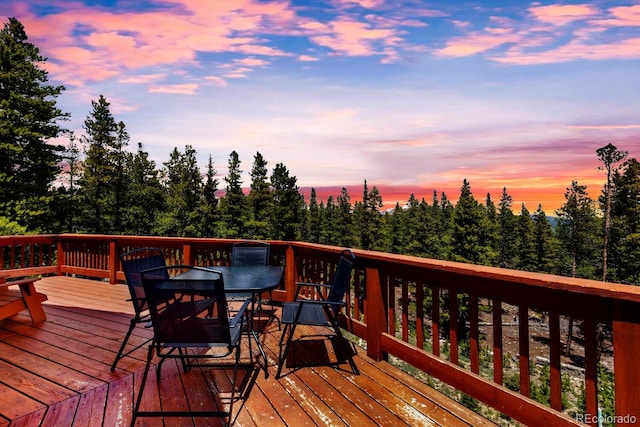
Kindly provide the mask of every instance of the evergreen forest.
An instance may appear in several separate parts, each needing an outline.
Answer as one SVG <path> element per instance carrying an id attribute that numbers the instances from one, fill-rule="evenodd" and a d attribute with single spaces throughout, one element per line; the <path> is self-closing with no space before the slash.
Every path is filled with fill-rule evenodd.
<path id="1" fill-rule="evenodd" d="M 576 179 L 567 185 L 564 204 L 554 212 L 546 213 L 540 204 L 534 212 L 523 206 L 514 206 L 506 187 L 495 201 L 490 194 L 475 198 L 470 182 L 464 179 L 455 206 L 444 193 L 434 193 L 430 201 L 410 195 L 405 206 L 397 205 L 392 211 L 382 211 L 382 196 L 376 187 L 364 182 L 361 196 L 353 203 L 347 190 L 319 201 L 313 188 L 307 201 L 301 193 L 296 178 L 282 162 L 272 167 L 258 151 L 250 164 L 250 182 L 242 182 L 245 165 L 234 150 L 228 156 L 228 173 L 220 180 L 210 154 L 206 165 L 198 165 L 196 149 L 189 145 L 174 148 L 162 164 L 155 164 L 141 142 L 133 145 L 125 123 L 114 118 L 109 101 L 103 95 L 88 104 L 81 137 L 63 127 L 71 116 L 58 108 L 57 101 L 66 88 L 49 84 L 44 58 L 37 47 L 29 41 L 22 22 L 10 17 L 0 33 L 0 235 L 39 233 L 84 233 L 296 240 L 439 259 L 632 284 L 640 284 L 640 163 L 607 141 L 593 154 L 603 172 L 603 186 L 591 192 Z M 66 147 L 55 143 L 62 138 L 70 140 Z"/>

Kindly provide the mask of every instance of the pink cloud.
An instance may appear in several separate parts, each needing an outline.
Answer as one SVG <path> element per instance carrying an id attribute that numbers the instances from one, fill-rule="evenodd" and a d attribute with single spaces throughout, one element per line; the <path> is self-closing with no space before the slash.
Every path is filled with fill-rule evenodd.
<path id="1" fill-rule="evenodd" d="M 616 7 L 610 9 L 609 11 L 613 18 L 601 21 L 601 25 L 602 24 L 613 26 L 640 26 L 640 5 L 636 5 L 632 6 Z"/>
<path id="2" fill-rule="evenodd" d="M 355 56 L 367 56 L 377 53 L 377 44 L 389 45 L 399 40 L 393 29 L 380 29 L 372 28 L 365 23 L 345 18 L 333 22 L 329 25 L 331 32 L 330 34 L 319 35 L 311 37 L 312 41 L 320 46 L 324 46 L 346 55 Z"/>
<path id="3" fill-rule="evenodd" d="M 375 9 L 384 6 L 385 2 L 384 0 L 337 0 L 333 3 L 335 4 L 349 6 L 358 6 L 369 9 Z"/>
<path id="4" fill-rule="evenodd" d="M 237 2 L 199 2 L 183 0 L 174 2 L 175 8 L 155 11 L 114 13 L 104 9 L 97 9 L 75 3 L 59 3 L 62 12 L 37 18 L 27 13 L 23 21 L 28 32 L 50 59 L 62 67 L 50 66 L 53 70 L 68 69 L 61 78 L 67 83 L 76 84 L 109 78 L 133 70 L 165 64 L 184 63 L 195 63 L 197 52 L 235 52 L 252 55 L 273 56 L 291 55 L 279 49 L 266 45 L 264 39 L 251 36 L 267 29 L 275 22 L 290 26 L 296 15 L 287 2 L 271 2 L 267 4 L 252 0 Z M 96 72 L 98 68 L 104 68 L 103 72 Z"/>
<path id="5" fill-rule="evenodd" d="M 215 86 L 224 87 L 228 85 L 228 83 L 223 79 L 219 77 L 215 76 L 207 76 L 206 75 L 205 80 L 212 82 Z"/>
<path id="6" fill-rule="evenodd" d="M 472 55 L 490 50 L 508 43 L 517 42 L 520 38 L 506 29 L 491 29 L 487 28 L 484 33 L 472 33 L 465 37 L 461 37 L 455 38 L 449 41 L 444 48 L 436 51 L 436 54 L 442 56 L 467 56 Z"/>
<path id="7" fill-rule="evenodd" d="M 123 77 L 123 78 L 119 80 L 121 83 L 138 84 L 146 84 L 158 81 L 159 80 L 163 80 L 167 76 L 163 74 L 147 74 L 145 75 L 140 75 Z"/>
<path id="8" fill-rule="evenodd" d="M 599 12 L 590 5 L 584 4 L 579 5 L 558 5 L 538 6 L 530 8 L 529 12 L 538 20 L 556 25 L 564 25 L 577 20 L 581 20 L 592 17 L 597 16 Z"/>
<path id="9" fill-rule="evenodd" d="M 591 60 L 626 59 L 640 59 L 640 38 L 627 35 L 611 36 L 605 40 L 604 35 L 608 27 L 625 25 L 630 26 L 640 25 L 640 7 L 613 8 L 607 12 L 616 19 L 603 19 L 605 12 L 588 5 L 552 5 L 531 7 L 529 11 L 534 21 L 517 22 L 497 15 L 490 18 L 491 26 L 479 31 L 470 31 L 463 36 L 456 37 L 448 41 L 444 48 L 434 51 L 439 56 L 467 56 L 485 53 L 489 59 L 506 64 L 527 65 L 566 62 L 584 59 Z M 458 22 L 457 27 L 463 32 L 469 26 Z M 579 23 L 573 26 L 563 27 L 568 23 Z"/>
<path id="10" fill-rule="evenodd" d="M 196 94 L 199 87 L 199 85 L 194 83 L 189 83 L 185 84 L 177 84 L 171 85 L 155 86 L 148 90 L 152 93 L 180 94 L 181 95 L 191 95 Z"/>
<path id="11" fill-rule="evenodd" d="M 531 53 L 523 51 L 516 47 L 509 49 L 506 53 L 494 56 L 490 59 L 499 62 L 512 64 L 525 65 L 567 62 L 581 59 L 596 60 L 619 59 L 636 59 L 640 58 L 640 38 L 636 38 L 601 44 L 591 44 L 574 41 L 560 47 L 542 52 Z"/>
<path id="12" fill-rule="evenodd" d="M 237 60 L 237 63 L 246 66 L 251 67 L 255 67 L 264 66 L 269 64 L 269 62 L 265 60 L 253 57 L 247 57 L 249 58 L 245 58 Z"/>

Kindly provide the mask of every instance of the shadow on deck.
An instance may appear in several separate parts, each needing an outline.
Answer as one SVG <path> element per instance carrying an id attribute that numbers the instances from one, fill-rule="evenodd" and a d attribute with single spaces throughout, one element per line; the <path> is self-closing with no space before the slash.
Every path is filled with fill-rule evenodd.
<path id="1" fill-rule="evenodd" d="M 65 277 L 48 277 L 36 282 L 37 290 L 49 296 L 45 306 L 47 321 L 33 325 L 27 312 L 0 322 L 0 426 L 114 426 L 130 424 L 132 408 L 141 378 L 147 349 L 143 347 L 120 361 L 115 372 L 110 372 L 110 366 L 128 327 L 133 312 L 127 300 L 128 292 L 124 285 L 111 285 L 105 282 Z M 285 367 L 283 378 L 275 379 L 280 332 L 273 321 L 261 335 L 268 360 L 270 374 L 267 379 L 259 366 L 248 366 L 248 353 L 244 351 L 243 359 L 247 365 L 241 372 L 244 377 L 241 400 L 234 405 L 235 426 L 337 425 L 367 426 L 392 425 L 424 426 L 493 425 L 489 421 L 385 362 L 375 362 L 359 350 L 355 360 L 362 374 L 353 376 L 346 362 L 338 367 L 312 366 L 292 370 Z M 206 410 L 217 404 L 225 404 L 225 387 L 229 384 L 225 369 L 193 369 L 186 374 L 173 362 L 166 362 L 159 388 L 150 374 L 143 405 L 156 409 L 161 402 L 173 409 Z M 311 351 L 298 352 L 299 360 L 306 360 L 308 366 L 334 356 L 331 347 L 317 341 Z M 173 420 L 169 425 L 220 425 L 220 419 L 193 419 Z M 149 338 L 152 331 L 139 326 L 129 341 L 132 348 Z M 137 425 L 162 425 L 162 420 L 140 418 Z"/>

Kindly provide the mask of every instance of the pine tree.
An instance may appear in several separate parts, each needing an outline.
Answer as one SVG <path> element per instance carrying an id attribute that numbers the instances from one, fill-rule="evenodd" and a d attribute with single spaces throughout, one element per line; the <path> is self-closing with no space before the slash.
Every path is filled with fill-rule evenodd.
<path id="1" fill-rule="evenodd" d="M 491 265 L 494 255 L 492 250 L 488 243 L 490 239 L 488 238 L 487 229 L 487 220 L 484 207 L 477 202 L 473 196 L 469 182 L 465 179 L 461 188 L 461 195 L 454 209 L 453 252 L 453 257 L 455 261 L 479 264 L 484 265 Z"/>
<path id="2" fill-rule="evenodd" d="M 184 153 L 179 152 L 176 147 L 171 153 L 169 161 L 164 163 L 164 168 L 166 179 L 167 203 L 167 211 L 163 214 L 162 227 L 166 231 L 162 234 L 174 236 L 188 236 L 197 237 L 201 236 L 200 221 L 200 208 L 203 186 L 202 177 L 197 162 L 195 148 L 186 144 Z"/>
<path id="3" fill-rule="evenodd" d="M 110 104 L 102 94 L 97 101 L 92 101 L 92 110 L 85 120 L 83 127 L 86 133 L 80 138 L 85 147 L 84 173 L 80 181 L 80 196 L 82 211 L 81 225 L 85 231 L 106 234 L 114 232 L 114 194 L 115 178 L 120 172 L 116 170 L 114 150 L 118 148 L 118 126 L 110 110 Z"/>
<path id="4" fill-rule="evenodd" d="M 144 149 L 142 143 L 138 143 L 137 151 L 129 160 L 126 170 L 127 174 L 128 190 L 124 209 L 122 211 L 123 233 L 133 235 L 146 235 L 159 234 L 158 225 L 160 214 L 166 204 L 164 190 L 160 182 L 159 175 L 155 162 L 149 159 L 149 154 Z"/>
<path id="5" fill-rule="evenodd" d="M 321 223 L 320 243 L 328 245 L 338 245 L 339 240 L 337 224 L 337 208 L 334 201 L 334 197 L 330 195 L 325 206 L 320 205 Z"/>
<path id="6" fill-rule="evenodd" d="M 407 202 L 403 217 L 404 217 L 405 243 L 404 247 L 401 252 L 410 255 L 417 256 L 421 256 L 423 232 L 421 228 L 424 218 L 421 218 L 420 209 L 419 210 L 420 202 L 412 192 Z"/>
<path id="7" fill-rule="evenodd" d="M 595 202 L 588 196 L 586 186 L 579 185 L 577 181 L 573 181 L 565 193 L 566 203 L 556 211 L 559 221 L 557 228 L 558 236 L 568 259 L 569 268 L 566 273 L 572 277 L 595 278 L 598 261 L 596 253 L 598 244 L 598 222 L 595 210 Z"/>
<path id="8" fill-rule="evenodd" d="M 613 177 L 613 186 L 615 190 L 612 195 L 611 212 L 612 217 L 610 243 L 611 259 L 609 277 L 618 282 L 640 285 L 640 162 L 633 158 L 624 163 L 624 168 L 616 170 Z"/>
<path id="9" fill-rule="evenodd" d="M 126 167 L 131 160 L 131 155 L 124 150 L 128 145 L 130 138 L 124 123 L 121 120 L 116 127 L 116 135 L 115 144 L 110 153 L 110 163 L 112 163 L 114 170 L 114 176 L 112 177 L 113 199 L 113 232 L 118 233 L 123 232 L 123 212 L 126 208 L 125 201 L 130 190 Z"/>
<path id="10" fill-rule="evenodd" d="M 218 207 L 219 201 L 216 195 L 218 189 L 219 181 L 216 177 L 217 173 L 213 165 L 213 161 L 210 154 L 207 166 L 206 179 L 203 190 L 203 196 L 201 206 L 202 215 L 201 216 L 201 228 L 203 237 L 217 237 L 217 227 L 219 220 L 219 216 Z"/>
<path id="11" fill-rule="evenodd" d="M 255 239 L 264 239 L 271 236 L 270 223 L 270 217 L 272 210 L 273 198 L 268 177 L 267 163 L 258 151 L 254 157 L 254 161 L 251 173 L 251 182 L 250 191 L 247 197 L 247 201 L 249 210 L 249 219 L 247 225 L 247 229 L 248 237 Z"/>
<path id="12" fill-rule="evenodd" d="M 596 152 L 599 159 L 603 164 L 602 169 L 606 170 L 607 178 L 603 192 L 604 200 L 602 208 L 604 215 L 603 246 L 603 262 L 602 281 L 607 281 L 608 263 L 608 249 L 610 233 L 611 211 L 612 183 L 612 175 L 615 171 L 615 165 L 623 160 L 627 157 L 628 153 L 624 151 L 620 151 L 611 143 L 606 146 L 598 149 Z"/>
<path id="13" fill-rule="evenodd" d="M 58 164 L 63 150 L 62 146 L 48 143 L 65 132 L 59 123 L 68 119 L 69 115 L 56 107 L 56 99 L 65 90 L 64 86 L 53 86 L 48 84 L 48 73 L 42 66 L 46 61 L 36 46 L 29 42 L 24 27 L 20 21 L 15 18 L 9 18 L 0 33 L 0 211 L 11 221 L 16 221 L 30 231 L 47 232 L 52 219 L 50 206 L 53 196 L 52 185 L 60 170 Z"/>
<path id="14" fill-rule="evenodd" d="M 340 195 L 337 197 L 336 202 L 337 203 L 335 215 L 335 236 L 337 240 L 334 244 L 338 246 L 347 247 L 353 247 L 355 242 L 353 230 L 351 211 L 352 207 L 349 194 L 346 188 L 342 187 Z"/>
<path id="15" fill-rule="evenodd" d="M 359 243 L 358 247 L 368 250 L 378 249 L 381 244 L 382 218 L 379 209 L 383 206 L 382 199 L 375 185 L 370 193 L 365 179 L 363 189 L 363 197 L 361 202 L 357 202 L 354 206 L 354 210 L 353 215 L 357 230 L 357 235 Z"/>
<path id="16" fill-rule="evenodd" d="M 512 209 L 512 196 L 508 194 L 506 187 L 504 186 L 499 204 L 498 222 L 499 224 L 499 242 L 498 247 L 499 257 L 498 266 L 505 268 L 514 268 L 514 262 L 513 258 L 515 253 L 516 227 L 516 219 Z"/>
<path id="17" fill-rule="evenodd" d="M 533 229 L 535 253 L 534 257 L 535 261 L 535 271 L 541 272 L 552 273 L 556 273 L 556 262 L 555 237 L 553 234 L 553 230 L 545 212 L 542 208 L 540 203 L 533 217 L 534 231 Z"/>
<path id="18" fill-rule="evenodd" d="M 442 254 L 441 259 L 448 260 L 452 260 L 452 253 L 453 229 L 454 207 L 443 191 L 440 198 L 438 218 L 439 220 L 438 225 L 438 229 L 441 236 L 440 240 L 442 249 L 440 251 Z M 434 196 L 435 198 L 435 191 Z"/>
<path id="19" fill-rule="evenodd" d="M 248 219 L 247 201 L 242 189 L 241 169 L 240 168 L 241 163 L 237 151 L 231 151 L 228 162 L 228 174 L 224 179 L 227 184 L 226 187 L 225 195 L 220 201 L 221 223 L 220 231 L 221 237 L 232 238 L 241 238 L 245 236 L 245 225 Z"/>
<path id="20" fill-rule="evenodd" d="M 395 254 L 404 254 L 407 245 L 406 242 L 406 238 L 408 234 L 406 231 L 406 215 L 404 210 L 400 206 L 397 202 L 392 212 L 387 218 L 388 240 L 388 246 L 386 250 L 387 252 Z"/>
<path id="21" fill-rule="evenodd" d="M 297 180 L 295 176 L 290 176 L 288 170 L 282 163 L 278 163 L 273 170 L 271 177 L 271 183 L 273 187 L 273 210 L 271 226 L 273 233 L 273 238 L 277 240 L 298 240 L 300 237 L 300 225 L 303 219 L 304 207 L 304 199 L 300 193 L 297 184 Z"/>
<path id="22" fill-rule="evenodd" d="M 307 222 L 308 226 L 308 233 L 306 237 L 306 241 L 313 243 L 320 243 L 321 239 L 322 220 L 320 206 L 318 205 L 317 196 L 315 188 L 311 188 L 308 208 L 307 213 L 308 218 Z"/>
<path id="23" fill-rule="evenodd" d="M 516 243 L 515 247 L 516 251 L 516 261 L 515 268 L 527 271 L 535 271 L 536 267 L 535 256 L 534 225 L 530 213 L 523 202 L 522 204 L 520 214 L 517 219 L 516 232 Z"/>
<path id="24" fill-rule="evenodd" d="M 491 250 L 492 256 L 491 255 L 492 265 L 498 265 L 500 253 L 500 242 L 501 238 L 500 231 L 500 223 L 498 219 L 498 212 L 489 192 L 487 193 L 485 201 L 485 223 L 487 227 L 485 231 L 486 237 L 485 245 Z"/>

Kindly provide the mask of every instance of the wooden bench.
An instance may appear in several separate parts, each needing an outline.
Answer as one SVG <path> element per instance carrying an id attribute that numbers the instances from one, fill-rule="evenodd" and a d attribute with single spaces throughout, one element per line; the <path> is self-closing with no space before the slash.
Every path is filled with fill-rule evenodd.
<path id="1" fill-rule="evenodd" d="M 0 275 L 0 320 L 16 315 L 25 309 L 29 311 L 31 317 L 34 322 L 40 322 L 46 320 L 46 316 L 41 302 L 47 301 L 47 295 L 36 292 L 34 283 L 39 278 L 28 278 L 7 282 L 5 278 Z"/>

